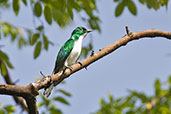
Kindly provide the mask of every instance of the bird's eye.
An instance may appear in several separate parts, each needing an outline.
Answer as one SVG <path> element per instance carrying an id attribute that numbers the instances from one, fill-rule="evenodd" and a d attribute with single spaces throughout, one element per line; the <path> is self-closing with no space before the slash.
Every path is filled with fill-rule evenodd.
<path id="1" fill-rule="evenodd" d="M 82 27 L 81 29 L 80 27 L 80 31 L 83 31 Z"/>

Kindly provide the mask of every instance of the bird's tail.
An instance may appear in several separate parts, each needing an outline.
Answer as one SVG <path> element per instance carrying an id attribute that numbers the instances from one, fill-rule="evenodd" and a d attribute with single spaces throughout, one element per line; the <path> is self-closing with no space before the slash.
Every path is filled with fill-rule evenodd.
<path id="1" fill-rule="evenodd" d="M 45 97 L 48 97 L 51 93 L 52 90 L 54 86 L 53 82 L 48 88 L 45 88 L 44 93 L 43 93 Z"/>

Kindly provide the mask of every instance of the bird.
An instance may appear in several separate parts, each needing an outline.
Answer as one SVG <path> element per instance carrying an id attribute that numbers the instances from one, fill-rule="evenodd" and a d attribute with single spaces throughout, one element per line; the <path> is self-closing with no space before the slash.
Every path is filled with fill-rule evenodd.
<path id="1" fill-rule="evenodd" d="M 75 63 L 76 63 L 80 56 L 82 47 L 82 42 L 83 40 L 89 32 L 93 31 L 89 29 L 87 29 L 84 27 L 80 26 L 73 30 L 73 32 L 71 34 L 70 38 L 63 44 L 58 53 L 57 58 L 55 64 L 54 70 L 53 70 L 52 74 L 55 74 L 61 71 L 65 71 L 67 67 L 68 68 L 72 71 L 72 67 L 71 66 Z M 45 88 L 44 93 L 44 94 L 47 98 L 51 93 L 52 90 L 54 86 L 53 82 L 49 87 Z"/>

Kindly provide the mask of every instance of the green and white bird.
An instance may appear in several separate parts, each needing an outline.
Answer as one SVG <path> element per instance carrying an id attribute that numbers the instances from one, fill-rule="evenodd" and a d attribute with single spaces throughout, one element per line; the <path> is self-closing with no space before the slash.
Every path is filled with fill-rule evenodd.
<path id="1" fill-rule="evenodd" d="M 58 53 L 57 58 L 55 65 L 55 67 L 53 71 L 53 74 L 57 73 L 57 72 L 65 70 L 66 68 L 70 68 L 71 70 L 71 64 L 72 66 L 75 62 L 76 63 L 80 56 L 82 47 L 82 41 L 85 36 L 90 32 L 92 31 L 87 29 L 86 29 L 83 27 L 77 27 L 72 33 L 70 39 L 65 42 L 64 45 L 63 45 Z M 44 94 L 47 98 L 50 95 L 52 88 L 53 90 L 54 84 L 52 84 L 47 88 L 45 88 Z"/>

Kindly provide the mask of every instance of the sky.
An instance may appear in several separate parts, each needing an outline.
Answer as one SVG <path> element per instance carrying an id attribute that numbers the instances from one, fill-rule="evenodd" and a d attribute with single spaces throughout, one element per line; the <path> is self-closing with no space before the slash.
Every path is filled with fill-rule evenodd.
<path id="1" fill-rule="evenodd" d="M 116 98 L 128 95 L 128 90 L 133 90 L 146 93 L 148 95 L 154 95 L 154 82 L 158 77 L 162 82 L 166 81 L 171 73 L 171 56 L 167 56 L 171 53 L 171 43 L 168 39 L 156 37 L 152 39 L 149 38 L 132 41 L 125 46 L 118 49 L 114 52 L 108 55 L 88 66 L 88 70 L 83 69 L 75 73 L 66 79 L 66 84 L 57 86 L 56 88 L 62 88 L 72 94 L 72 97 L 66 99 L 70 102 L 71 106 L 66 106 L 62 104 L 58 104 L 58 107 L 66 114 L 86 114 L 97 111 L 100 107 L 100 99 L 103 98 L 107 99 L 109 92 Z M 102 33 L 95 31 L 91 32 L 83 41 L 83 46 L 87 45 L 91 41 L 93 41 L 94 48 L 93 49 L 96 53 L 100 49 L 118 40 L 127 33 L 125 31 L 125 26 L 128 25 L 131 32 L 135 32 L 150 29 L 156 29 L 166 31 L 171 31 L 171 6 L 167 10 L 163 7 L 156 11 L 152 9 L 147 9 L 147 7 L 137 2 L 136 3 L 138 11 L 137 16 L 133 16 L 126 8 L 120 17 L 114 17 L 114 12 L 116 5 L 112 0 L 109 1 L 101 0 L 97 2 L 99 13 L 96 14 L 101 18 L 100 28 L 101 26 Z M 6 45 L 3 49 L 9 56 L 11 61 L 15 68 L 14 70 L 9 70 L 13 81 L 20 79 L 17 85 L 25 85 L 35 81 L 35 78 L 41 78 L 39 71 L 42 71 L 46 74 L 51 74 L 53 68 L 55 63 L 57 52 L 65 41 L 69 38 L 72 31 L 74 29 L 78 26 L 84 26 L 88 28 L 87 24 L 82 21 L 76 13 L 75 14 L 74 21 L 68 26 L 64 28 L 60 28 L 55 22 L 52 26 L 46 25 L 45 31 L 49 37 L 49 40 L 53 41 L 55 45 L 50 47 L 48 51 L 43 51 L 39 57 L 35 61 L 33 58 L 33 47 L 26 47 L 19 51 L 15 43 L 11 43 L 7 38 L 0 43 Z M 30 9 L 23 6 L 22 7 L 17 18 L 12 11 L 4 10 L 1 14 L 1 19 L 9 22 L 17 26 L 24 27 L 34 28 L 32 13 Z M 14 104 L 11 97 L 4 96 L 0 96 L 0 101 L 3 104 Z M 2 77 L 0 77 L 0 83 L 4 83 Z M 56 93 L 53 91 L 52 96 Z M 37 26 L 40 23 L 36 22 Z M 171 2 L 167 5 L 170 6 Z"/>

